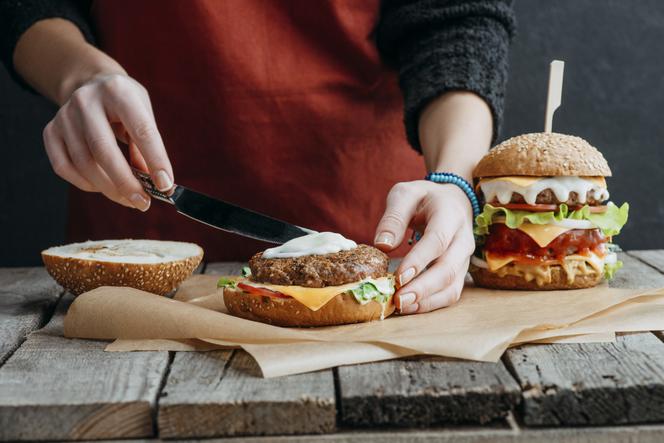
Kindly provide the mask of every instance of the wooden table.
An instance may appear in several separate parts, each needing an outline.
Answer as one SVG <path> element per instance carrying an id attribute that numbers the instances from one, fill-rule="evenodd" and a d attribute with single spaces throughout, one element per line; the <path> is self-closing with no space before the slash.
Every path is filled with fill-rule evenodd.
<path id="1" fill-rule="evenodd" d="M 530 345 L 509 349 L 498 363 L 469 362 L 427 357 L 350 366 L 273 379 L 262 379 L 253 360 L 244 351 L 106 353 L 105 342 L 62 338 L 62 320 L 72 297 L 57 286 L 42 268 L 0 269 L 0 440 L 176 439 L 184 440 L 202 437 L 232 437 L 246 441 L 334 441 L 399 442 L 403 441 L 524 442 L 664 441 L 664 345 L 661 331 L 620 335 L 614 343 Z M 611 285 L 621 287 L 664 287 L 664 251 L 636 251 L 621 254 L 626 266 Z M 201 269 L 206 273 L 230 274 L 239 272 L 242 263 L 212 263 Z"/>

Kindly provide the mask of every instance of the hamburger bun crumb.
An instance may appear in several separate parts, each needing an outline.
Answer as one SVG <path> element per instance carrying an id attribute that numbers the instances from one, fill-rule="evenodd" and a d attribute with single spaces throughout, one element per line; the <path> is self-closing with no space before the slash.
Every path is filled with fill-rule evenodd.
<path id="1" fill-rule="evenodd" d="M 582 138 L 574 136 L 555 133 L 532 133 L 513 137 L 501 143 L 492 149 L 482 158 L 473 171 L 474 178 L 521 175 L 526 176 L 611 176 L 611 171 L 606 160 L 599 151 Z"/>
<path id="2" fill-rule="evenodd" d="M 249 294 L 237 288 L 224 288 L 223 292 L 224 302 L 230 314 L 235 316 L 278 326 L 299 327 L 328 326 L 364 322 L 379 320 L 383 309 L 380 303 L 372 301 L 364 305 L 358 303 L 352 295 L 347 293 L 339 294 L 317 311 L 311 310 L 293 298 L 280 298 Z M 386 318 L 393 313 L 395 308 L 391 297 L 385 308 L 384 317 Z"/>
<path id="3" fill-rule="evenodd" d="M 491 289 L 524 290 L 536 291 L 543 290 L 554 290 L 577 289 L 587 288 L 595 286 L 603 280 L 603 275 L 600 273 L 594 273 L 587 275 L 577 275 L 572 283 L 569 283 L 566 274 L 561 266 L 551 265 L 551 281 L 539 286 L 535 280 L 527 281 L 520 276 L 512 275 L 508 275 L 501 277 L 497 274 L 486 269 L 471 265 L 469 271 L 476 286 Z"/>

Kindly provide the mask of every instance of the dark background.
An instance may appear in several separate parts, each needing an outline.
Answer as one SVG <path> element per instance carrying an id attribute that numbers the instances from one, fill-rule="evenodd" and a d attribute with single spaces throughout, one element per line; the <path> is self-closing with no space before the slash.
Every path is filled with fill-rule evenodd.
<path id="1" fill-rule="evenodd" d="M 664 202 L 659 193 L 664 187 L 664 153 L 660 147 L 664 138 L 664 2 L 660 0 L 556 0 L 522 0 L 517 2 L 518 35 L 511 49 L 511 71 L 507 94 L 506 114 L 501 140 L 520 133 L 542 131 L 549 61 L 557 58 L 566 61 L 562 105 L 554 118 L 554 131 L 578 135 L 585 138 L 602 151 L 608 160 L 615 176 L 608 182 L 613 202 L 630 201 L 632 217 L 617 241 L 626 249 L 664 248 Z M 0 170 L 0 230 L 3 240 L 0 247 L 0 266 L 36 265 L 40 263 L 39 250 L 64 241 L 67 186 L 51 172 L 41 141 L 41 130 L 57 109 L 45 100 L 20 89 L 0 66 L 0 148 L 3 152 Z"/>

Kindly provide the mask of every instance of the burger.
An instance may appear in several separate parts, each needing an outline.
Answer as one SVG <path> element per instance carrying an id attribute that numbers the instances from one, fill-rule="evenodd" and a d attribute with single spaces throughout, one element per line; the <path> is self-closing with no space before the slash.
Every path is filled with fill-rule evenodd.
<path id="1" fill-rule="evenodd" d="M 395 291 L 395 279 L 388 271 L 388 256 L 372 246 L 354 243 L 338 234 L 326 232 L 313 234 L 295 239 L 279 247 L 260 252 L 251 258 L 240 279 L 221 278 L 217 285 L 222 288 L 225 305 L 230 314 L 251 320 L 282 326 L 304 327 L 336 325 L 381 320 L 394 313 L 393 295 Z"/>
<path id="2" fill-rule="evenodd" d="M 490 151 L 477 165 L 473 173 L 476 188 L 483 210 L 475 219 L 476 251 L 471 258 L 470 273 L 477 286 L 498 289 L 550 290 L 584 288 L 595 286 L 605 278 L 610 278 L 622 265 L 614 252 L 618 249 L 611 241 L 627 221 L 629 207 L 627 203 L 619 207 L 610 202 L 605 177 L 611 176 L 611 170 L 602 154 L 582 138 L 555 133 L 534 133 L 517 136 L 503 142 Z"/>

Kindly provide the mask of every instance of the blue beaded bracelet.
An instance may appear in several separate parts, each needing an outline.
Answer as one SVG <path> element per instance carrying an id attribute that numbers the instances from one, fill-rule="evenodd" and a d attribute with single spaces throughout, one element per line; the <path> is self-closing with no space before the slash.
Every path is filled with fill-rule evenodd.
<path id="1" fill-rule="evenodd" d="M 472 208 L 474 218 L 480 214 L 480 207 L 478 199 L 471 184 L 463 178 L 458 175 L 452 173 L 438 172 L 431 172 L 426 175 L 425 179 L 436 183 L 445 184 L 453 184 L 457 186 L 466 194 L 470 201 Z"/>

